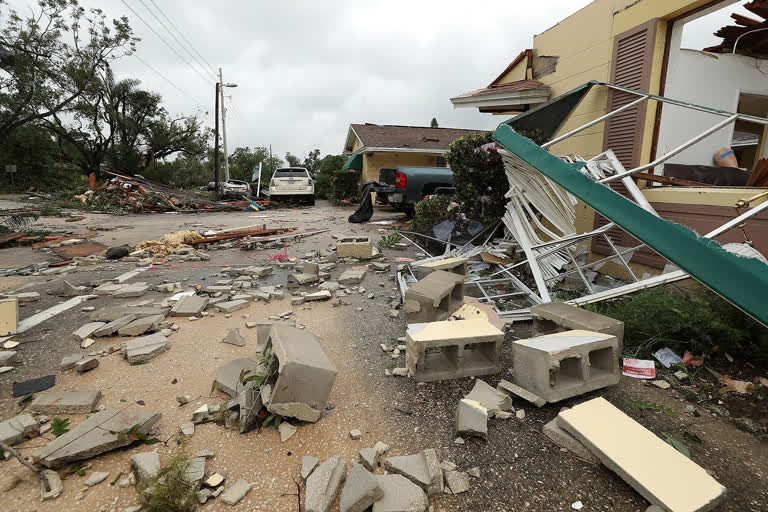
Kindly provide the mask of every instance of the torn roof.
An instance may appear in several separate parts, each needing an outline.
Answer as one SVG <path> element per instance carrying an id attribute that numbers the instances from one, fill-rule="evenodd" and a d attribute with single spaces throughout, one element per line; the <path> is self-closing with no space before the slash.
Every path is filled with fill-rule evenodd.
<path id="1" fill-rule="evenodd" d="M 383 149 L 423 150 L 427 152 L 436 153 L 446 151 L 452 141 L 470 134 L 482 132 L 481 130 L 450 128 L 439 128 L 394 125 L 381 125 L 366 123 L 364 124 L 351 124 L 344 150 L 348 153 L 352 151 L 354 136 L 358 139 L 364 148 L 371 150 L 375 148 Z"/>
<path id="2" fill-rule="evenodd" d="M 742 6 L 760 18 L 756 19 L 736 13 L 731 13 L 731 18 L 735 20 L 736 25 L 728 25 L 721 28 L 714 34 L 724 39 L 720 44 L 703 49 L 706 51 L 716 53 L 732 53 L 736 44 L 736 53 L 763 59 L 768 58 L 768 0 L 754 0 Z"/>

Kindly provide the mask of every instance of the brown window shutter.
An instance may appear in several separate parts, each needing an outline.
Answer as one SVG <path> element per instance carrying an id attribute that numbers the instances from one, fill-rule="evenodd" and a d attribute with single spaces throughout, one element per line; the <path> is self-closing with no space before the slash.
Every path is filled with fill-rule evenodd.
<path id="1" fill-rule="evenodd" d="M 650 88 L 650 78 L 658 19 L 653 19 L 614 37 L 613 57 L 610 82 L 617 85 L 640 91 L 648 92 Z M 640 165 L 640 161 L 647 102 L 626 110 L 610 118 L 605 124 L 603 150 L 611 149 L 627 170 Z M 607 113 L 636 100 L 637 96 L 619 91 L 609 89 L 607 103 Z M 632 261 L 662 268 L 665 260 L 649 249 L 645 248 L 634 256 Z M 638 241 L 619 228 L 614 228 L 607 233 L 615 245 L 630 247 L 639 245 Z M 613 253 L 607 242 L 601 237 L 595 237 L 592 242 L 592 251 L 598 254 L 608 255 Z M 611 182 L 610 187 L 626 197 L 630 197 L 624 185 L 619 182 Z M 596 215 L 595 228 L 605 225 L 608 221 L 600 215 Z"/>

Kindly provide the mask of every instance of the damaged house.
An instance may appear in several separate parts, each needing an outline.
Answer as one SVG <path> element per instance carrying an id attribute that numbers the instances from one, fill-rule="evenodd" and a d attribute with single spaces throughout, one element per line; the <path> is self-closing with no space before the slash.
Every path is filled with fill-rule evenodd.
<path id="1" fill-rule="evenodd" d="M 768 92 L 766 53 L 768 6 L 767 1 L 597 0 L 541 34 L 487 87 L 450 98 L 456 108 L 476 108 L 481 112 L 515 116 L 502 123 L 495 134 L 510 182 L 508 213 L 503 222 L 530 262 L 536 287 L 519 286 L 529 300 L 515 317 L 526 318 L 529 306 L 552 300 L 553 285 L 568 275 L 584 283 L 585 297 L 569 301 L 578 305 L 669 281 L 684 281 L 691 275 L 730 300 L 724 290 L 712 285 L 715 259 L 682 254 L 674 225 L 686 226 L 685 236 L 710 256 L 708 238 L 724 246 L 726 251 L 749 257 L 747 266 L 734 259 L 734 269 L 761 263 L 743 277 L 762 274 L 768 249 L 768 150 L 766 143 Z M 705 22 L 711 13 L 745 11 L 751 15 L 733 13 L 731 26 L 713 27 L 722 44 L 703 48 L 686 48 L 686 27 Z M 597 269 L 629 284 L 613 293 L 595 281 Z M 741 298 L 753 305 L 733 301 L 756 317 L 757 297 Z M 516 131 L 548 142 L 525 146 Z M 685 273 L 683 262 L 704 261 L 701 269 Z M 617 194 L 606 195 L 599 189 L 612 190 L 624 198 L 607 208 Z M 574 172 L 590 182 L 573 183 Z M 657 224 L 656 229 L 640 229 L 649 222 Z M 498 273 L 512 278 L 509 266 Z M 703 236 L 704 244 L 692 233 Z"/>

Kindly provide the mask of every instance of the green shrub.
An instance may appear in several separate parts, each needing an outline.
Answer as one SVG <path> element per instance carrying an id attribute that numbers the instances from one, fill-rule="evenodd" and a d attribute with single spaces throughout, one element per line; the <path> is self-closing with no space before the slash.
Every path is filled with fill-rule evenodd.
<path id="1" fill-rule="evenodd" d="M 341 169 L 332 173 L 332 189 L 330 199 L 334 204 L 341 200 L 356 197 L 360 191 L 358 187 L 361 171 L 352 169 Z"/>
<path id="2" fill-rule="evenodd" d="M 194 486 L 188 480 L 186 472 L 190 462 L 189 457 L 184 453 L 176 455 L 166 466 L 161 467 L 156 476 L 142 480 L 136 488 L 140 498 L 144 505 L 144 509 L 150 512 L 191 512 L 197 508 L 198 503 Z"/>
<path id="3" fill-rule="evenodd" d="M 732 356 L 743 355 L 748 357 L 754 362 L 768 362 L 768 329 L 764 327 L 715 294 L 707 292 L 688 297 L 670 289 L 652 289 L 634 294 L 614 302 L 589 305 L 585 308 L 624 322 L 624 352 L 630 356 L 648 357 L 659 348 L 668 347 L 680 355 L 687 351 L 697 354 L 727 352 Z"/>
<path id="4" fill-rule="evenodd" d="M 509 185 L 501 158 L 496 152 L 487 152 L 479 149 L 482 145 L 493 142 L 490 132 L 472 134 L 453 141 L 449 147 L 449 151 L 445 153 L 445 157 L 453 172 L 453 180 L 456 190 L 455 201 L 460 204 L 464 213 L 470 218 L 480 221 L 494 221 L 501 218 L 506 210 L 506 200 L 504 196 L 509 189 Z"/>
<path id="5" fill-rule="evenodd" d="M 415 209 L 411 228 L 415 231 L 431 235 L 432 237 L 431 228 L 435 225 L 446 220 L 455 220 L 459 211 L 453 204 L 453 197 L 441 195 L 419 201 L 415 206 Z"/>

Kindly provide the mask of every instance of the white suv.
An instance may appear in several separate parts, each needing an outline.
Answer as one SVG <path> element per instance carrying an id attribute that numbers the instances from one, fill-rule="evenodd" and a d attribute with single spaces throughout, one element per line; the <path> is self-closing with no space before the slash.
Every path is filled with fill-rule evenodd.
<path id="1" fill-rule="evenodd" d="M 311 205 L 315 205 L 314 188 L 314 183 L 306 168 L 296 167 L 280 168 L 276 169 L 270 181 L 269 188 L 269 197 L 271 201 L 295 199 L 304 201 Z"/>

